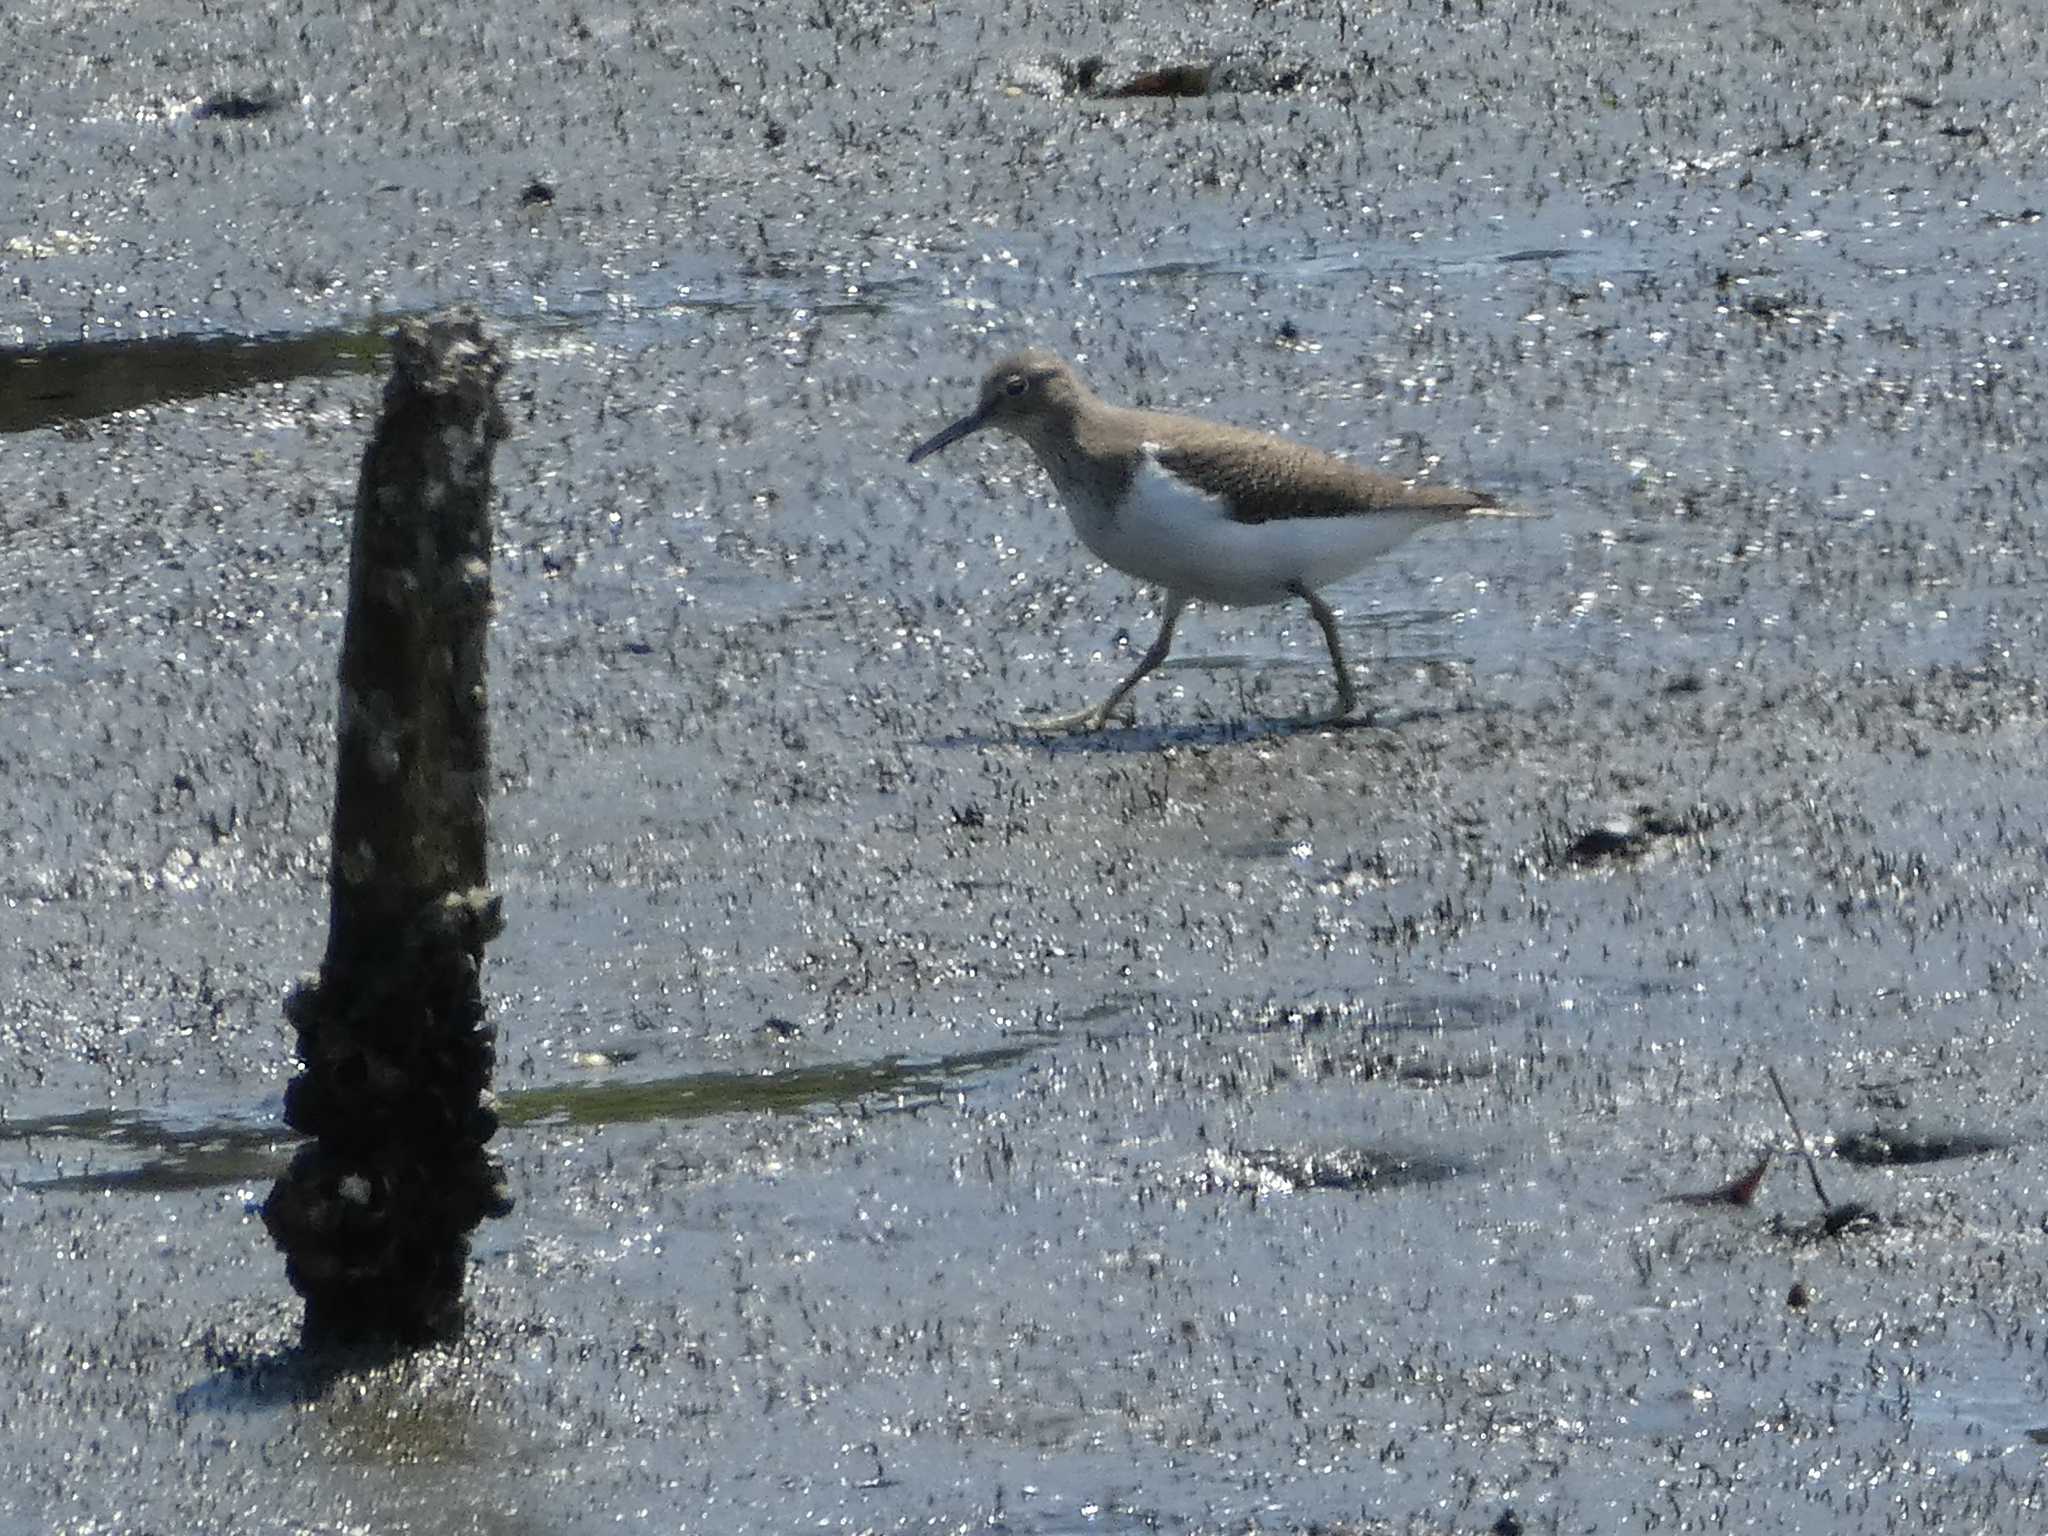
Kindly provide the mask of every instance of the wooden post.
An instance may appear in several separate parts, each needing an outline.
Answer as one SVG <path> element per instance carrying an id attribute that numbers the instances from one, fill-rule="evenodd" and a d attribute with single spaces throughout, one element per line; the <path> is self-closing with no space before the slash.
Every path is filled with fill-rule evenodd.
<path id="1" fill-rule="evenodd" d="M 491 471 L 495 445 L 508 431 L 495 391 L 504 364 L 474 311 L 458 310 L 398 327 L 383 409 L 359 477 L 342 654 L 328 944 L 319 975 L 302 980 L 285 1002 L 303 1069 L 286 1091 L 285 1120 L 311 1138 L 272 1189 L 262 1214 L 306 1307 L 303 1336 L 309 1346 L 365 1341 L 415 1345 L 459 1332 L 470 1234 L 483 1217 L 511 1210 L 502 1169 L 486 1148 L 498 1124 L 489 1088 L 496 1047 L 479 980 L 485 945 L 502 930 L 499 898 L 487 888 L 487 807 L 490 785 L 485 651 L 491 598 Z"/>

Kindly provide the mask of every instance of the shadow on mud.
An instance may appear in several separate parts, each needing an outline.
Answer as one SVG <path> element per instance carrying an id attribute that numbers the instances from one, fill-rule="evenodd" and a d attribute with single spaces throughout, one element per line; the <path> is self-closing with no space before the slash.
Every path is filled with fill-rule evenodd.
<path id="1" fill-rule="evenodd" d="M 380 320 L 364 327 L 265 337 L 195 336 L 66 343 L 42 348 L 0 351 L 0 435 L 81 422 L 148 406 L 230 393 L 262 384 L 316 377 L 370 373 L 383 365 L 388 321 Z"/>
<path id="2" fill-rule="evenodd" d="M 542 1125 L 613 1125 L 696 1119 L 735 1114 L 791 1114 L 823 1105 L 855 1106 L 867 1113 L 888 1113 L 936 1104 L 943 1093 L 1030 1055 L 1042 1042 L 1033 1042 L 915 1060 L 892 1056 L 875 1062 L 793 1068 L 779 1071 L 689 1073 L 662 1078 L 576 1083 L 505 1093 L 499 1107 L 503 1124 L 512 1128 Z M 282 1128 L 274 1103 L 256 1121 L 182 1125 L 135 1111 L 101 1110 L 0 1123 L 0 1147 L 14 1141 L 60 1170 L 46 1175 L 24 1169 L 16 1157 L 8 1187 L 47 1193 L 162 1193 L 220 1188 L 272 1179 L 283 1169 L 299 1139 Z M 43 1143 L 58 1143 L 66 1155 L 52 1158 Z"/>
<path id="3" fill-rule="evenodd" d="M 1229 1192 L 1265 1196 L 1318 1192 L 1371 1193 L 1439 1183 L 1482 1168 L 1481 1159 L 1457 1159 L 1411 1150 L 1342 1146 L 1318 1148 L 1267 1148 L 1212 1152 L 1196 1177 L 1197 1186 L 1211 1193 Z"/>
<path id="4" fill-rule="evenodd" d="M 579 1083 L 504 1094 L 501 1104 L 501 1119 L 508 1128 L 537 1124 L 611 1125 L 692 1119 L 736 1113 L 797 1113 L 822 1104 L 858 1105 L 872 1113 L 929 1102 L 964 1079 L 1009 1065 L 1036 1051 L 1041 1041 L 916 1060 L 891 1056 L 875 1062 L 795 1068 L 765 1073 L 697 1073 L 650 1080 Z"/>
<path id="5" fill-rule="evenodd" d="M 1041 748 L 1047 755 L 1149 755 L 1176 748 L 1213 748 L 1270 743 L 1292 738 L 1376 730 L 1389 731 L 1450 718 L 1454 713 L 1476 713 L 1461 704 L 1453 708 L 1378 709 L 1340 720 L 1317 715 L 1258 717 L 1152 725 L 1112 725 L 1089 731 L 1050 732 L 1023 725 L 1004 724 L 993 730 L 964 730 L 952 735 L 927 738 L 924 744 L 935 749 L 978 750 L 1001 747 Z"/>

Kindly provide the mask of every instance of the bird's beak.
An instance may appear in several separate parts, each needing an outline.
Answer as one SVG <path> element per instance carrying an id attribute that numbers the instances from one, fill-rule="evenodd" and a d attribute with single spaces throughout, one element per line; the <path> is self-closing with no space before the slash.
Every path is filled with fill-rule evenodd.
<path id="1" fill-rule="evenodd" d="M 988 412 L 979 408 L 947 426 L 909 452 L 906 463 L 913 464 L 986 426 L 988 422 Z"/>

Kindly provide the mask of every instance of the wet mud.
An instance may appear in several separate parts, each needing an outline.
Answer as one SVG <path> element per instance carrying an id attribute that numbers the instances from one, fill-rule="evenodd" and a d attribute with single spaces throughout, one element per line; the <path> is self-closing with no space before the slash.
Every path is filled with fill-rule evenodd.
<path id="1" fill-rule="evenodd" d="M 1760 6 L 596 7 L 535 11 L 461 1 L 377 8 L 14 7 L 0 49 L 17 60 L 0 230 L 0 1132 L 0 1529 L 765 1530 L 2039 1530 L 2046 1515 L 2040 930 L 2048 889 L 2042 777 L 2041 20 L 2032 13 Z M 480 1229 L 465 1341 L 404 1361 L 313 1371 L 254 1203 L 284 1158 L 285 994 L 321 946 L 348 506 L 375 402 L 382 318 L 478 303 L 510 353 L 495 565 L 493 878 L 509 922 L 488 963 L 515 1215 Z M 1373 718 L 1345 731 L 1297 725 L 1329 687 L 1321 638 L 1301 612 L 1197 610 L 1126 728 L 1043 742 L 1001 722 L 1103 695 L 1152 634 L 1153 598 L 1089 562 L 1022 451 L 994 441 L 906 470 L 907 447 L 965 407 L 984 364 L 1025 341 L 1075 354 L 1106 396 L 1283 430 L 1381 467 L 1484 487 L 1546 516 L 1419 539 L 1332 592 Z M 1829 1233 L 1764 1069 L 1781 1074 L 1845 1224 Z M 1196 62 L 1207 93 L 1101 95 L 1100 85 Z M 1668 1199 L 1727 1188 L 1775 1149 L 1748 1201 Z"/>

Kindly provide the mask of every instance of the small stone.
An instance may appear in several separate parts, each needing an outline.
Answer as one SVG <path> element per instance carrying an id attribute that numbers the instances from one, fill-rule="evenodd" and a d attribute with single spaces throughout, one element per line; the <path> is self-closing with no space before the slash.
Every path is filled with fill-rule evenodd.
<path id="1" fill-rule="evenodd" d="M 1204 62 L 1170 64 L 1139 72 L 1099 90 L 1098 95 L 1111 99 L 1174 97 L 1199 97 L 1209 93 L 1213 65 Z"/>
<path id="2" fill-rule="evenodd" d="M 1621 858 L 1639 851 L 1647 839 L 1634 822 L 1626 819 L 1617 819 L 1582 830 L 1566 849 L 1565 857 L 1571 863 L 1588 864 Z"/>
<path id="3" fill-rule="evenodd" d="M 284 103 L 280 93 L 267 89 L 250 92 L 232 90 L 217 93 L 207 98 L 193 113 L 196 120 L 246 121 L 274 112 Z"/>

